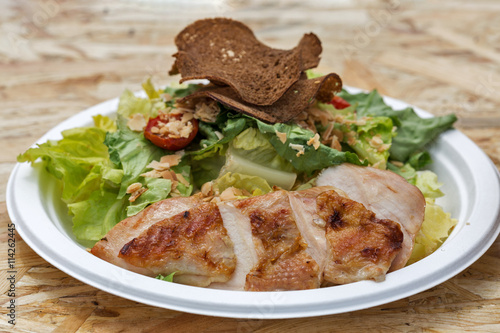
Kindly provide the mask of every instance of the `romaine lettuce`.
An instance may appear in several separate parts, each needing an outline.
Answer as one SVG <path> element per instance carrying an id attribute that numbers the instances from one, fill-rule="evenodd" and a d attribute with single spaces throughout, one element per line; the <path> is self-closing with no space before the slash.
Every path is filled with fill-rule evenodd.
<path id="1" fill-rule="evenodd" d="M 81 127 L 62 132 L 63 139 L 57 141 L 49 141 L 29 150 L 17 158 L 19 162 L 29 161 L 34 164 L 40 157 L 47 171 L 59 180 L 62 188 L 62 200 L 68 205 L 69 211 L 73 216 L 73 231 L 76 237 L 81 240 L 90 240 L 94 241 L 100 239 L 109 229 L 126 216 L 125 208 L 128 203 L 127 198 L 117 199 L 118 187 L 116 183 L 121 181 L 122 175 L 121 171 L 113 168 L 113 165 L 109 159 L 107 146 L 103 143 L 107 131 L 96 127 Z M 109 125 L 109 120 L 101 117 L 96 117 L 96 126 Z"/>
<path id="2" fill-rule="evenodd" d="M 237 173 L 252 176 L 256 176 L 267 181 L 271 185 L 280 187 L 289 191 L 293 186 L 297 178 L 297 174 L 293 172 L 289 172 L 266 166 L 266 165 L 257 163 L 247 158 L 242 154 L 233 153 L 233 149 L 227 149 L 225 163 L 221 169 L 220 174 L 221 176 L 227 173 Z"/>
<path id="3" fill-rule="evenodd" d="M 162 156 L 167 154 L 167 152 L 151 143 L 149 140 L 145 139 L 143 133 L 134 132 L 127 127 L 127 119 L 118 114 L 117 123 L 118 130 L 113 133 L 107 133 L 104 143 L 109 147 L 109 157 L 116 167 L 122 169 L 124 173 L 121 182 L 118 198 L 123 198 L 129 185 L 138 181 L 141 174 L 146 172 L 146 168 L 149 163 L 154 160 L 159 160 Z"/>
<path id="4" fill-rule="evenodd" d="M 168 282 L 173 282 L 174 275 L 177 273 L 175 272 L 172 273 L 166 276 L 164 276 L 160 274 L 156 276 L 156 279 L 162 280 Z"/>
<path id="5" fill-rule="evenodd" d="M 339 95 L 351 104 L 356 104 L 357 114 L 358 118 L 368 116 L 383 116 L 391 118 L 396 128 L 396 136 L 393 138 L 390 150 L 390 159 L 402 162 L 406 162 L 412 154 L 422 149 L 444 131 L 450 128 L 457 119 L 454 114 L 439 117 L 427 118 L 420 118 L 412 108 L 408 108 L 401 110 L 394 110 L 383 101 L 383 99 L 377 91 L 373 90 L 372 92 L 368 93 L 351 94 L 343 90 Z"/>
<path id="6" fill-rule="evenodd" d="M 292 164 L 281 157 L 270 142 L 268 137 L 255 128 L 251 127 L 245 130 L 235 137 L 230 144 L 232 154 L 238 155 L 252 161 L 253 162 L 270 168 L 287 172 L 295 172 Z"/>
<path id="7" fill-rule="evenodd" d="M 449 235 L 454 226 L 457 224 L 457 220 L 450 217 L 450 213 L 445 213 L 441 207 L 435 203 L 433 199 L 426 199 L 426 205 L 424 221 L 420 230 L 415 237 L 415 245 L 407 265 L 409 265 L 429 255 L 438 249 L 443 243 Z"/>
<path id="8" fill-rule="evenodd" d="M 417 261 L 423 258 L 437 250 L 448 236 L 458 221 L 451 218 L 450 214 L 445 212 L 442 207 L 435 203 L 435 199 L 444 195 L 440 188 L 442 185 L 438 180 L 438 176 L 432 171 L 427 170 L 416 172 L 414 183 L 421 191 L 426 199 L 426 203 L 424 220 L 420 229 L 415 238 L 415 242 L 413 251 L 407 265 Z"/>
<path id="9" fill-rule="evenodd" d="M 92 191 L 88 199 L 70 204 L 68 206 L 69 213 L 73 216 L 73 232 L 77 239 L 85 241 L 97 241 L 103 237 L 115 224 L 127 217 L 126 208 L 129 203 L 127 198 L 117 199 L 117 192 L 103 191 Z"/>
<path id="10" fill-rule="evenodd" d="M 111 165 L 109 161 L 107 148 L 103 143 L 106 133 L 104 130 L 94 127 L 87 127 L 67 130 L 62 132 L 63 139 L 56 141 L 48 141 L 33 148 L 28 149 L 25 153 L 18 156 L 17 160 L 20 162 L 29 162 L 34 163 L 37 159 L 41 158 L 47 171 L 61 181 L 62 189 L 62 200 L 66 203 L 70 203 L 88 198 L 90 192 L 100 188 L 99 178 L 96 183 L 95 169 L 96 165 L 102 166 Z"/>
<path id="11" fill-rule="evenodd" d="M 438 181 L 438 176 L 434 172 L 427 170 L 423 171 L 418 171 L 416 175 L 415 184 L 421 191 L 425 198 L 431 199 L 435 199 L 444 196 L 444 193 L 439 189 L 443 184 Z"/>
<path id="12" fill-rule="evenodd" d="M 247 191 L 253 195 L 260 195 L 265 194 L 271 192 L 272 189 L 266 180 L 260 177 L 256 176 L 251 176 L 244 174 L 227 172 L 221 177 L 215 180 L 213 184 L 213 188 L 221 194 L 226 188 L 233 187 L 243 190 Z"/>
<path id="13" fill-rule="evenodd" d="M 156 178 L 146 178 L 145 183 L 145 187 L 148 189 L 143 193 L 132 203 L 126 208 L 127 216 L 133 216 L 141 211 L 150 204 L 161 200 L 167 198 L 171 190 L 172 181 L 168 179 Z"/>
<path id="14" fill-rule="evenodd" d="M 128 90 L 125 90 L 120 97 L 118 106 L 117 110 L 117 114 L 123 116 L 121 117 L 130 118 L 134 114 L 138 113 L 143 115 L 147 120 L 149 117 L 153 117 L 156 115 L 152 114 L 151 115 L 153 104 L 150 99 L 138 97 Z"/>
<path id="15" fill-rule="evenodd" d="M 257 120 L 257 127 L 263 134 L 267 134 L 270 142 L 280 156 L 291 163 L 295 170 L 311 174 L 315 171 L 323 169 L 330 166 L 340 164 L 346 162 L 358 165 L 365 165 L 356 154 L 348 151 L 338 151 L 321 143 L 317 149 L 307 143 L 315 136 L 311 131 L 293 123 L 289 124 L 278 123 L 274 124 L 268 124 Z M 286 134 L 286 141 L 282 142 L 280 138 L 276 135 L 277 132 Z M 292 147 L 300 147 L 304 150 L 302 154 Z"/>

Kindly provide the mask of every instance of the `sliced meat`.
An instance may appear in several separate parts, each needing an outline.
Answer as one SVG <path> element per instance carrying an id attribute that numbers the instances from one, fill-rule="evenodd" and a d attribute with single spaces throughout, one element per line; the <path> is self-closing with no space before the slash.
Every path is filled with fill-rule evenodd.
<path id="1" fill-rule="evenodd" d="M 234 245 L 234 252 L 237 259 L 237 263 L 231 279 L 224 283 L 214 283 L 209 287 L 213 288 L 232 290 L 245 290 L 246 280 L 246 276 L 259 261 L 253 240 L 251 227 L 249 217 L 243 214 L 240 210 L 235 207 L 231 201 L 225 201 L 218 204 L 219 210 L 226 230 Z"/>
<path id="2" fill-rule="evenodd" d="M 263 260 L 247 277 L 246 290 L 253 291 L 274 291 L 301 290 L 319 288 L 321 276 L 319 272 L 318 266 L 314 260 L 304 251 L 300 248 L 283 252 L 276 261 L 270 260 Z"/>
<path id="3" fill-rule="evenodd" d="M 116 225 L 98 242 L 94 246 L 91 250 L 91 253 L 104 260 L 121 267 L 138 273 L 149 275 L 149 270 L 131 265 L 118 256 L 119 253 L 123 246 L 142 233 L 154 224 L 191 208 L 204 202 L 196 196 L 190 197 L 178 197 L 160 201 L 148 207 L 139 213 L 123 220 Z"/>
<path id="4" fill-rule="evenodd" d="M 189 209 L 181 213 L 165 219 L 153 225 L 138 236 L 123 246 L 118 256 L 131 265 L 142 268 L 148 271 L 147 275 L 154 276 L 159 274 L 166 275 L 176 272 L 173 279 L 177 282 L 198 286 L 207 286 L 213 282 L 224 282 L 229 280 L 236 266 L 236 259 L 233 249 L 233 245 L 223 225 L 222 219 L 216 204 L 212 203 L 205 203 Z"/>
<path id="5" fill-rule="evenodd" d="M 290 203 L 288 198 L 287 191 L 280 190 L 264 195 L 236 201 L 233 205 L 244 215 L 248 217 L 251 228 L 253 241 L 258 258 L 258 262 L 246 276 L 245 290 L 257 291 L 296 290 L 318 288 L 321 282 L 321 276 L 319 267 L 312 257 L 306 252 L 307 245 L 304 241 L 297 227 Z"/>
<path id="6" fill-rule="evenodd" d="M 378 219 L 372 211 L 367 210 L 362 204 L 341 196 L 332 190 L 321 193 L 317 198 L 316 203 L 319 215 L 326 223 L 326 240 L 327 244 L 326 259 L 326 265 L 324 271 L 324 284 L 342 284 L 371 279 L 377 281 L 382 281 L 399 251 L 403 241 L 403 235 L 399 224 L 390 220 Z"/>
<path id="7" fill-rule="evenodd" d="M 400 250 L 403 237 L 399 224 L 388 219 L 381 219 L 362 205 L 346 197 L 342 191 L 329 186 L 294 192 L 279 190 L 264 195 L 228 202 L 208 203 L 196 197 L 167 199 L 151 206 L 140 213 L 119 223 L 91 250 L 95 255 L 117 265 L 148 276 L 165 275 L 175 272 L 174 281 L 186 284 L 236 290 L 267 291 L 311 289 L 326 285 L 354 282 L 364 279 L 383 280 L 394 258 Z"/>
<path id="8" fill-rule="evenodd" d="M 391 272 L 405 266 L 413 249 L 415 235 L 419 231 L 424 218 L 425 200 L 420 190 L 407 182 L 404 178 L 390 171 L 367 167 L 362 167 L 345 163 L 324 170 L 317 178 L 317 186 L 334 186 L 344 191 L 353 200 L 361 203 L 368 209 L 374 212 L 379 219 L 388 219 L 399 223 L 404 236 L 402 248 L 391 265 Z"/>
<path id="9" fill-rule="evenodd" d="M 296 218 L 297 224 L 302 236 L 308 245 L 307 251 L 315 260 L 323 273 L 322 285 L 342 284 L 370 279 L 378 281 L 383 280 L 391 264 L 401 247 L 403 236 L 398 223 L 388 220 L 380 220 L 376 218 L 374 213 L 368 210 L 364 206 L 349 199 L 343 191 L 330 186 L 321 186 L 301 191 L 289 192 L 290 201 Z"/>
<path id="10" fill-rule="evenodd" d="M 326 235 L 325 231 L 326 223 L 318 214 L 316 203 L 318 195 L 328 190 L 330 190 L 334 187 L 314 187 L 310 189 L 302 191 L 292 191 L 288 192 L 290 202 L 296 223 L 302 237 L 307 244 L 306 252 L 314 259 L 319 266 L 321 271 L 323 271 L 326 264 L 327 248 Z"/>

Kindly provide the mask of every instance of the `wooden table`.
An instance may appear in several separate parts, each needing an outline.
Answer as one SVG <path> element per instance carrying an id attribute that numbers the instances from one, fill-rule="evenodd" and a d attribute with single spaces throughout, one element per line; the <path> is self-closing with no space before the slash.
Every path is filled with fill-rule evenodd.
<path id="1" fill-rule="evenodd" d="M 0 161 L 0 213 L 1 269 L 1 330 L 20 332 L 115 332 L 120 331 L 225 332 L 340 331 L 344 332 L 403 331 L 480 331 L 489 332 L 500 331 L 500 239 L 476 263 L 447 282 L 421 293 L 389 304 L 350 313 L 314 318 L 279 320 L 226 319 L 189 314 L 148 306 L 114 296 L 80 282 L 50 265 L 29 248 L 20 237 L 16 237 L 17 282 L 16 326 L 8 325 L 7 237 L 7 226 L 10 222 L 6 209 L 4 188 L 17 156 L 48 130 L 66 118 L 96 103 L 118 96 L 124 89 L 139 90 L 143 79 L 151 74 L 156 84 L 166 84 L 175 80 L 166 74 L 172 63 L 173 37 L 187 24 L 198 18 L 226 16 L 244 21 L 253 28 L 260 39 L 273 47 L 292 48 L 304 32 L 314 31 L 322 40 L 324 49 L 319 71 L 340 73 L 345 84 L 367 89 L 377 88 L 383 94 L 404 100 L 438 115 L 454 112 L 460 119 L 456 126 L 488 154 L 496 166 L 500 166 L 500 3 L 493 0 L 471 1 L 290 1 L 237 0 L 197 1 L 195 5 L 180 1 L 141 0 L 81 1 L 46 0 L 36 1 L 5 0 L 0 2 L 0 90 L 1 108 L 0 135 L 2 146 Z"/>

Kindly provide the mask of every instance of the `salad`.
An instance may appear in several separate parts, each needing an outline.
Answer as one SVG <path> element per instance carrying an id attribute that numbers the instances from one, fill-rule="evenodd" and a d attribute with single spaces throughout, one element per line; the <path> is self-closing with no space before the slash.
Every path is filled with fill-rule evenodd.
<path id="1" fill-rule="evenodd" d="M 73 222 L 73 233 L 82 244 L 91 245 L 99 240 L 115 225 L 126 217 L 137 214 L 152 203 L 171 197 L 186 196 L 205 191 L 207 195 L 245 197 L 267 194 L 276 188 L 299 190 L 314 186 L 317 174 L 326 167 L 343 163 L 349 163 L 391 170 L 419 188 L 426 198 L 425 220 L 415 242 L 410 264 L 430 254 L 442 244 L 457 221 L 436 204 L 435 199 L 443 195 L 437 175 L 425 168 L 433 162 L 425 147 L 442 132 L 450 128 L 457 118 L 453 115 L 424 119 L 419 117 L 412 108 L 393 110 L 376 91 L 353 94 L 343 90 L 328 103 L 316 101 L 292 121 L 272 124 L 234 110 L 213 100 L 201 99 L 195 104 L 181 103 L 181 99 L 204 88 L 201 84 L 176 85 L 158 89 L 148 80 L 142 84 L 147 97 L 140 97 L 126 90 L 121 96 L 115 117 L 95 116 L 93 126 L 76 128 L 64 131 L 60 141 L 50 141 L 29 149 L 18 157 L 19 162 L 43 163 L 46 169 L 60 184 L 62 191 L 61 199 L 67 206 Z M 315 78 L 315 74 L 308 71 L 308 77 Z"/>

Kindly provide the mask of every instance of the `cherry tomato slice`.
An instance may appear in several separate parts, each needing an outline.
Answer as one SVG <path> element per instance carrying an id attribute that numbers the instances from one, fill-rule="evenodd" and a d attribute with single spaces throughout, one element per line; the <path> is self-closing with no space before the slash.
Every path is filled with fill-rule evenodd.
<path id="1" fill-rule="evenodd" d="M 344 109 L 350 106 L 351 104 L 342 98 L 338 96 L 334 96 L 332 100 L 328 103 L 332 105 L 337 109 Z"/>
<path id="2" fill-rule="evenodd" d="M 144 131 L 144 136 L 155 145 L 161 148 L 166 149 L 171 151 L 175 151 L 180 150 L 184 148 L 193 140 L 196 135 L 198 131 L 198 121 L 195 119 L 191 119 L 190 121 L 193 127 L 191 132 L 188 137 L 180 137 L 169 135 L 169 133 L 162 134 L 158 133 L 153 133 L 152 130 L 153 127 L 159 128 L 158 126 L 158 122 L 167 123 L 170 121 L 179 120 L 182 118 L 182 114 L 174 114 L 150 119 Z"/>

